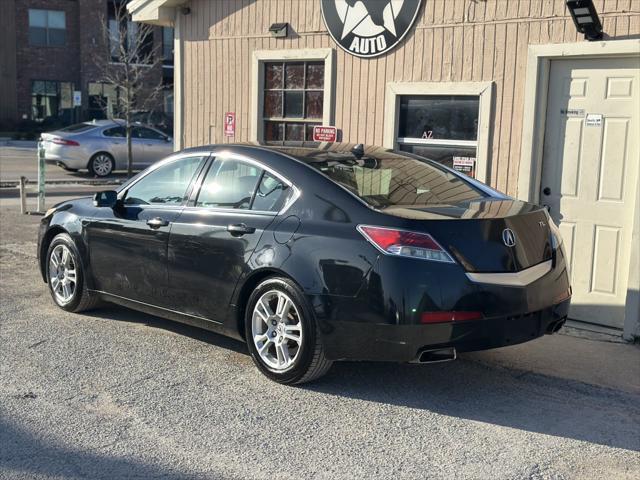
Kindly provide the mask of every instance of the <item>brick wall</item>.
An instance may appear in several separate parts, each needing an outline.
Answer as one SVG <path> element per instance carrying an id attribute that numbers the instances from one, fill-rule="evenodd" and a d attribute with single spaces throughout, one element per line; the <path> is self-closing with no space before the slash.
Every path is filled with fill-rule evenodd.
<path id="1" fill-rule="evenodd" d="M 95 63 L 95 56 L 104 54 L 108 51 L 102 43 L 102 31 L 101 22 L 107 15 L 107 0 L 15 0 L 15 5 L 17 84 L 17 121 L 25 115 L 30 118 L 31 110 L 31 96 L 32 80 L 49 80 L 73 83 L 74 89 L 82 91 L 82 116 L 84 119 L 88 106 L 87 95 L 89 82 L 100 81 L 100 72 Z M 65 11 L 66 21 L 66 45 L 61 47 L 49 46 L 29 46 L 29 33 L 28 12 L 30 8 Z M 149 70 L 148 81 L 151 86 L 157 84 L 162 79 L 162 67 Z M 160 27 L 154 30 L 154 42 L 161 50 L 162 34 Z M 158 107 L 162 107 L 162 99 L 159 99 Z"/>
<path id="2" fill-rule="evenodd" d="M 73 82 L 77 86 L 80 80 L 79 45 L 78 2 L 71 0 L 31 0 L 25 1 L 17 0 L 16 5 L 16 52 L 17 74 L 17 106 L 19 119 L 24 115 L 30 116 L 31 107 L 31 85 L 33 80 L 49 80 Z M 53 10 L 60 10 L 66 13 L 66 46 L 29 46 L 29 29 L 28 14 L 29 8 Z"/>

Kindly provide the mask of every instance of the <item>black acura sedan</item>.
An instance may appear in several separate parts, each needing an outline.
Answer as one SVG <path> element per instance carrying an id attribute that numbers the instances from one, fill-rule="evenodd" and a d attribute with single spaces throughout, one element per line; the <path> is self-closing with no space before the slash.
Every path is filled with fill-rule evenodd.
<path id="1" fill-rule="evenodd" d="M 457 353 L 518 344 L 561 329 L 567 315 L 571 293 L 561 236 L 544 208 L 510 198 L 472 179 L 430 160 L 381 149 L 335 145 L 328 149 L 219 145 L 184 150 L 152 166 L 116 190 L 61 203 L 48 211 L 40 226 L 38 244 L 39 267 L 57 306 L 76 313 L 108 301 L 245 340 L 257 367 L 269 378 L 288 385 L 318 379 L 337 360 L 374 360 L 422 363 L 455 359 Z"/>

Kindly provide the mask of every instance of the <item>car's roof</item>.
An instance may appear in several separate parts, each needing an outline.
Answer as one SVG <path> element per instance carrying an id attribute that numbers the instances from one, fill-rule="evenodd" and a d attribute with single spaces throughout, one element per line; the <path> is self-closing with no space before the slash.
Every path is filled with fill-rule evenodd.
<path id="1" fill-rule="evenodd" d="M 103 119 L 99 120 L 94 120 L 83 122 L 83 123 L 87 125 L 104 126 L 108 126 L 118 124 L 115 121 L 106 119 Z"/>
<path id="2" fill-rule="evenodd" d="M 216 144 L 189 148 L 182 151 L 192 153 L 205 152 L 222 148 L 232 150 L 236 147 L 252 147 L 258 149 L 276 152 L 292 157 L 304 163 L 309 164 L 319 162 L 354 158 L 354 148 L 362 148 L 362 153 L 361 158 L 387 159 L 394 157 L 411 157 L 407 155 L 381 147 L 371 146 L 364 146 L 360 144 L 346 143 L 333 143 L 328 146 L 323 147 L 315 146 L 282 146 L 248 142 L 250 143 Z"/>
<path id="3" fill-rule="evenodd" d="M 337 162 L 351 160 L 355 157 L 362 160 L 373 159 L 378 161 L 385 160 L 403 160 L 412 159 L 427 163 L 437 169 L 446 171 L 464 180 L 490 196 L 498 198 L 510 198 L 475 179 L 430 159 L 422 157 L 406 152 L 402 152 L 377 146 L 365 146 L 361 144 L 345 143 L 333 143 L 326 146 L 309 147 L 305 146 L 297 147 L 270 145 L 254 142 L 248 143 L 216 144 L 193 147 L 184 150 L 180 153 L 207 153 L 215 150 L 228 149 L 232 151 L 236 148 L 240 150 L 250 148 L 275 152 L 285 155 L 309 166 L 325 162 Z M 361 151 L 355 153 L 354 148 Z"/>
<path id="4" fill-rule="evenodd" d="M 94 120 L 83 122 L 84 124 L 98 127 L 119 126 L 125 126 L 125 120 L 120 120 L 102 119 L 100 120 Z M 132 122 L 132 125 L 136 127 L 142 127 L 154 129 L 155 127 L 144 124 L 140 122 Z"/>

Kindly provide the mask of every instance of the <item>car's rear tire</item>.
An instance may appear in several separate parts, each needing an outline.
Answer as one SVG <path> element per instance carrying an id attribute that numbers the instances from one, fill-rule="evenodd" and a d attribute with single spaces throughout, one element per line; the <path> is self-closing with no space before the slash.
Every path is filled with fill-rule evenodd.
<path id="1" fill-rule="evenodd" d="M 89 173 L 97 177 L 105 177 L 111 174 L 114 170 L 115 164 L 113 157 L 109 154 L 104 152 L 100 152 L 92 156 L 89 162 L 88 167 Z"/>
<path id="2" fill-rule="evenodd" d="M 101 301 L 99 297 L 87 290 L 83 268 L 79 253 L 71 237 L 64 232 L 54 237 L 49 246 L 47 252 L 45 268 L 48 287 L 54 302 L 62 309 L 72 312 L 80 312 L 92 309 L 100 305 Z"/>
<path id="3" fill-rule="evenodd" d="M 312 381 L 324 375 L 332 365 L 332 361 L 326 359 L 321 338 L 318 333 L 312 309 L 298 286 L 288 278 L 272 277 L 261 282 L 250 295 L 245 309 L 245 334 L 250 353 L 258 369 L 267 377 L 281 384 L 299 384 Z"/>

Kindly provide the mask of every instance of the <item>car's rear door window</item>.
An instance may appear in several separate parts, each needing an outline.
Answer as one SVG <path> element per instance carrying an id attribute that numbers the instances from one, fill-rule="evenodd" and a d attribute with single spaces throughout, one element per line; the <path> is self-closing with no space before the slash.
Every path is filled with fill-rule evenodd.
<path id="1" fill-rule="evenodd" d="M 196 206 L 235 209 L 249 209 L 258 183 L 261 177 L 263 170 L 255 165 L 235 159 L 216 159 L 206 175 L 196 201 Z"/>
<path id="2" fill-rule="evenodd" d="M 141 127 L 134 127 L 133 129 L 132 136 L 135 138 L 155 140 L 165 140 L 166 136 L 159 132 L 149 128 Z"/>
<path id="3" fill-rule="evenodd" d="M 137 182 L 128 190 L 124 200 L 125 205 L 149 205 L 153 204 L 172 205 L 181 205 L 186 198 L 188 188 L 206 157 L 202 156 L 193 156 L 179 159 L 157 168 Z"/>
<path id="4" fill-rule="evenodd" d="M 124 127 L 120 126 L 116 126 L 116 127 L 109 128 L 105 130 L 104 129 L 103 135 L 109 137 L 123 138 L 126 137 L 126 131 Z"/>
<path id="5" fill-rule="evenodd" d="M 280 211 L 284 206 L 292 193 L 292 188 L 290 187 L 273 175 L 265 171 L 259 183 L 251 208 L 252 210 L 276 212 Z"/>

